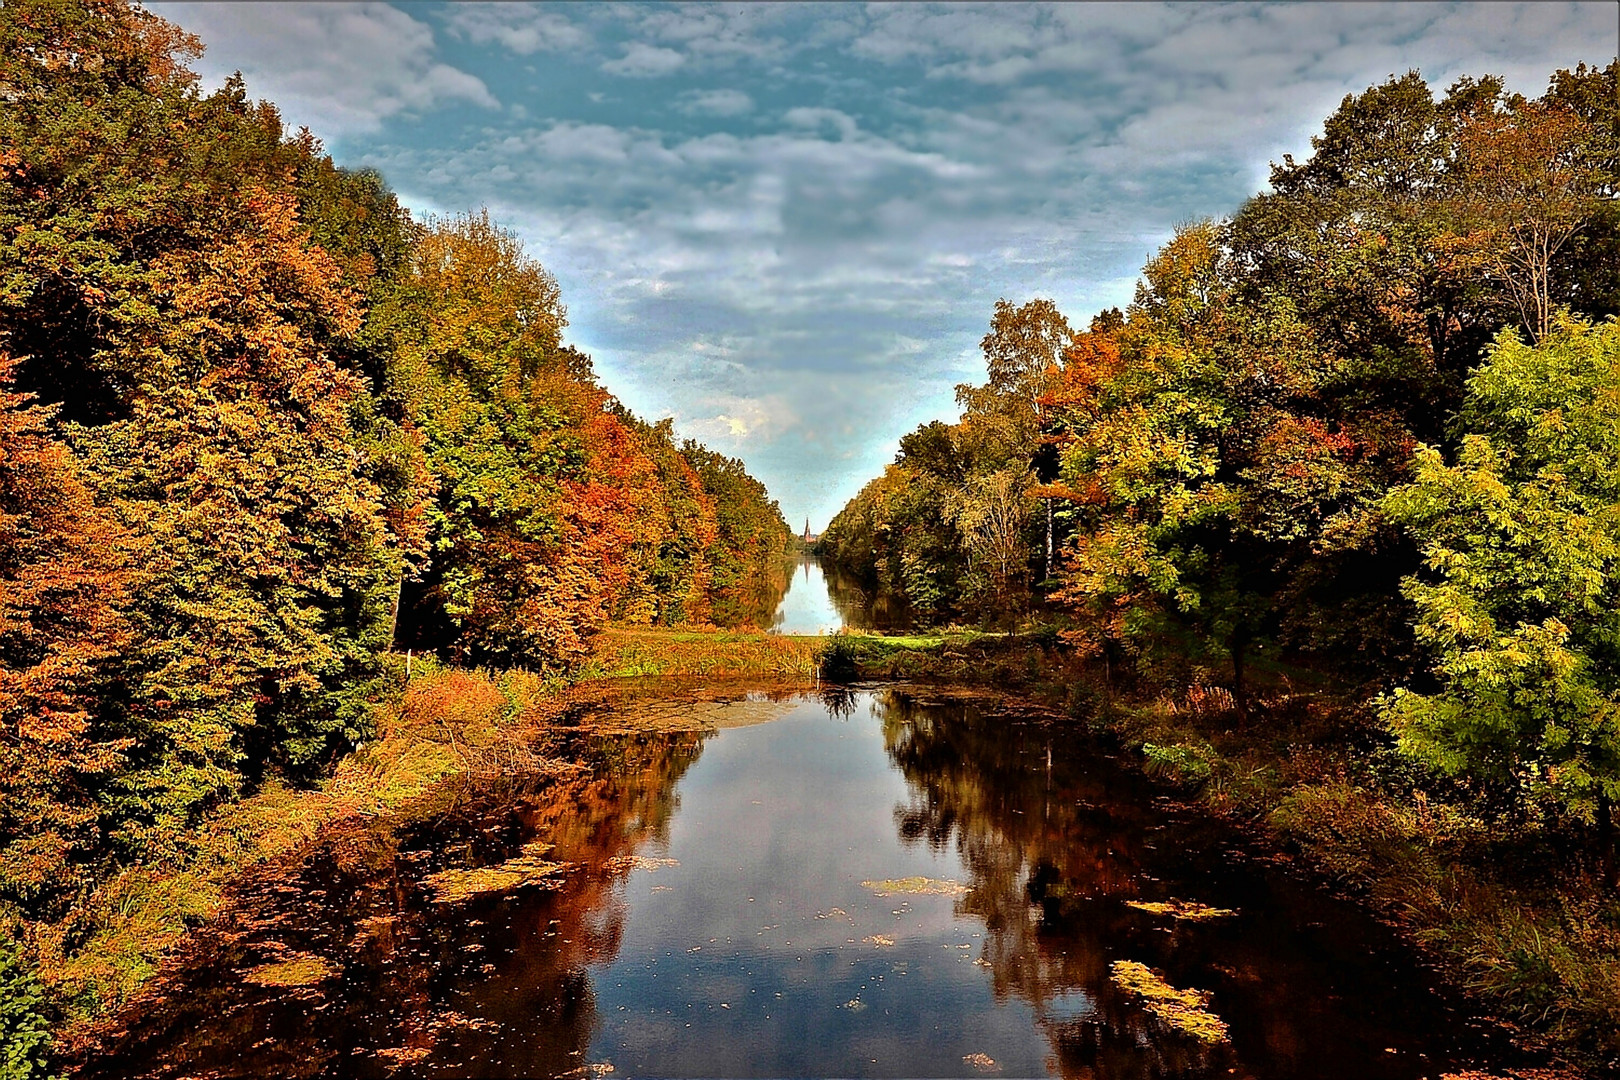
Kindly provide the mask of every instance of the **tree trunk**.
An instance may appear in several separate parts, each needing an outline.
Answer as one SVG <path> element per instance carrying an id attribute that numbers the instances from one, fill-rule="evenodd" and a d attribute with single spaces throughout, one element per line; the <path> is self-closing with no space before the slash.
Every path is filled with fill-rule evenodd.
<path id="1" fill-rule="evenodd" d="M 403 566 L 397 579 L 391 614 L 389 641 L 389 649 L 394 650 L 397 645 L 398 626 L 402 602 L 403 581 L 405 574 Z"/>
<path id="2" fill-rule="evenodd" d="M 1611 801 L 1606 793 L 1599 793 L 1596 814 L 1596 824 L 1598 835 L 1600 868 L 1603 881 L 1610 888 L 1620 887 L 1620 867 L 1617 863 L 1616 840 Z"/>
<path id="3" fill-rule="evenodd" d="M 1051 581 L 1053 553 L 1053 518 L 1052 499 L 1049 497 L 1044 500 L 1046 505 L 1046 537 L 1043 584 Z"/>
<path id="4" fill-rule="evenodd" d="M 1250 713 L 1245 673 L 1246 648 L 1248 643 L 1249 633 L 1247 627 L 1240 626 L 1232 632 L 1230 647 L 1233 671 L 1233 684 L 1232 689 L 1234 704 L 1240 723 L 1246 725 L 1249 720 Z"/>

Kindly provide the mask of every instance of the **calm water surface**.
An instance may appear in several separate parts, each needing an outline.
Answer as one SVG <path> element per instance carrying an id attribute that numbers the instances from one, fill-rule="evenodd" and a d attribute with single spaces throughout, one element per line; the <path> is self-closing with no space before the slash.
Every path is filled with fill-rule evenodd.
<path id="1" fill-rule="evenodd" d="M 867 630 L 900 631 L 911 628 L 911 619 L 903 604 L 893 597 L 870 595 L 854 580 L 834 567 L 825 565 L 816 556 L 804 555 L 800 559 L 775 613 L 771 630 L 785 634 L 823 634 L 835 632 L 844 627 Z"/>
<path id="2" fill-rule="evenodd" d="M 1514 1059 L 1444 999 L 1389 933 L 1270 862 L 1244 856 L 1228 832 L 1180 811 L 1061 724 L 891 689 L 741 700 L 720 711 L 720 731 L 578 736 L 594 772 L 565 781 L 507 781 L 453 791 L 408 819 L 360 822 L 325 835 L 293 865 L 265 871 L 240 893 L 234 915 L 212 930 L 87 1070 L 93 1076 L 896 1076 L 1419 1078 Z M 1212 991 L 1210 1007 L 1230 1024 L 1231 1043 L 1211 1048 L 1167 1028 L 1108 979 L 1115 960 L 1148 963 L 1176 986 Z M 498 865 L 529 846 L 572 868 L 539 882 L 442 903 L 423 880 L 440 870 Z M 1174 897 L 1237 910 L 1227 919 L 1181 924 L 1126 904 Z M 266 964 L 313 957 L 321 964 L 311 986 L 261 985 Z M 913 876 L 959 885 L 957 895 L 882 895 L 871 883 Z"/>

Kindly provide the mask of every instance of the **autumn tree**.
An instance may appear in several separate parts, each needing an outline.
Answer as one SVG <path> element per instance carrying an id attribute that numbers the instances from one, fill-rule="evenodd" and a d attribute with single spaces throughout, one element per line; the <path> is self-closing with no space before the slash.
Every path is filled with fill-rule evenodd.
<path id="1" fill-rule="evenodd" d="M 47 429 L 48 410 L 28 404 L 26 394 L 0 392 L 0 724 L 0 896 L 29 910 L 52 912 L 52 902 L 83 889 L 100 857 L 100 791 L 123 765 L 130 740 L 109 731 L 107 704 L 118 692 L 121 655 L 130 645 L 130 629 L 122 613 L 129 598 L 132 564 L 144 546 L 97 503 L 76 459 Z M 0 359 L 0 383 L 9 380 L 13 361 Z"/>
<path id="2" fill-rule="evenodd" d="M 1471 112 L 1458 128 L 1449 205 L 1460 234 L 1459 246 L 1498 282 L 1512 300 L 1522 326 L 1535 341 L 1546 335 L 1556 305 L 1555 270 L 1560 253 L 1594 213 L 1601 181 L 1595 163 L 1589 161 L 1581 141 L 1582 117 L 1560 104 L 1512 99 L 1503 107 L 1484 107 Z"/>

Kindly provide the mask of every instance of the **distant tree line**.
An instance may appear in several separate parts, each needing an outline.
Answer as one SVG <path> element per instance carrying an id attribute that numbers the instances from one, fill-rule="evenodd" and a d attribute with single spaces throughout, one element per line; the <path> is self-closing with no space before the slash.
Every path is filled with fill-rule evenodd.
<path id="1" fill-rule="evenodd" d="M 1304 160 L 1273 165 L 1270 186 L 1226 220 L 1187 224 L 1149 262 L 1129 308 L 1102 312 L 1078 333 L 1050 300 L 997 304 L 984 342 L 988 381 L 958 388 L 961 421 L 927 424 L 903 438 L 897 458 L 829 523 L 821 550 L 871 589 L 900 594 L 923 620 L 1018 618 L 1037 608 L 1066 622 L 1068 640 L 1119 669 L 1192 662 L 1223 673 L 1244 716 L 1256 661 L 1303 663 L 1376 700 L 1403 749 L 1503 806 L 1547 805 L 1607 829 L 1620 791 L 1620 322 L 1620 65 L 1557 71 L 1540 99 L 1507 93 L 1500 78 L 1461 79 L 1439 98 L 1416 72 L 1346 97 Z"/>
<path id="2" fill-rule="evenodd" d="M 370 733 L 373 704 L 402 674 L 390 653 L 428 649 L 449 660 L 564 674 L 580 662 L 606 620 L 662 624 L 749 620 L 781 575 L 792 533 L 765 489 L 736 462 L 632 416 L 597 383 L 588 357 L 562 343 L 566 315 L 556 280 L 484 212 L 416 222 L 374 172 L 340 169 L 306 132 L 288 136 L 273 105 L 249 100 L 240 78 L 205 93 L 185 63 L 201 49 L 194 38 L 149 12 L 116 0 L 0 4 L 0 718 L 0 924 L 64 918 L 116 866 L 183 857 L 199 817 L 275 775 L 308 780 Z"/>

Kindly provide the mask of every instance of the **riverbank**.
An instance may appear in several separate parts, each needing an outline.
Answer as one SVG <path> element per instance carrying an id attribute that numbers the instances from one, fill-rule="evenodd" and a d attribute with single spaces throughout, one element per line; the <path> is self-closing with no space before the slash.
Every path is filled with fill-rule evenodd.
<path id="1" fill-rule="evenodd" d="M 31 927 L 27 941 L 37 977 L 59 1017 L 62 1037 L 70 1043 L 130 1002 L 195 928 L 217 917 L 233 884 L 252 868 L 292 853 L 338 822 L 392 813 L 460 777 L 505 774 L 566 777 L 580 768 L 557 742 L 560 721 L 600 705 L 608 683 L 640 677 L 700 676 L 709 679 L 763 678 L 790 688 L 814 685 L 821 639 L 707 628 L 673 630 L 614 626 L 601 635 L 590 661 L 570 680 L 547 680 L 523 671 L 468 671 L 443 666 L 430 659 L 398 657 L 398 690 L 376 706 L 374 738 L 337 762 L 326 779 L 311 788 L 294 788 L 278 780 L 213 814 L 195 833 L 183 862 L 130 867 L 104 884 L 63 924 Z M 664 721 L 649 715 L 646 723 L 655 728 Z"/>
<path id="2" fill-rule="evenodd" d="M 933 681 L 991 686 L 1061 710 L 1128 752 L 1131 760 L 1182 799 L 1243 825 L 1275 846 L 1280 857 L 1360 898 L 1432 957 L 1450 981 L 1471 994 L 1525 1046 L 1558 1055 L 1582 1068 L 1620 1075 L 1620 896 L 1606 886 L 1580 839 L 1528 820 L 1511 828 L 1486 820 L 1461 799 L 1446 799 L 1424 787 L 1422 777 L 1392 751 L 1373 718 L 1320 690 L 1305 691 L 1280 676 L 1258 689 L 1248 722 L 1241 722 L 1228 690 L 1193 679 L 1181 685 L 1123 686 L 1060 645 L 1056 633 L 1038 631 L 1006 635 L 958 633 L 900 640 L 854 634 L 830 639 L 826 654 L 851 679 Z"/>

